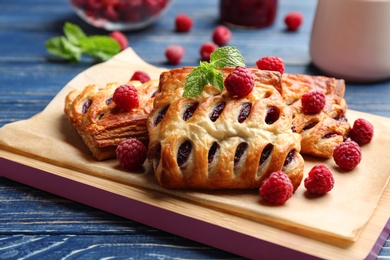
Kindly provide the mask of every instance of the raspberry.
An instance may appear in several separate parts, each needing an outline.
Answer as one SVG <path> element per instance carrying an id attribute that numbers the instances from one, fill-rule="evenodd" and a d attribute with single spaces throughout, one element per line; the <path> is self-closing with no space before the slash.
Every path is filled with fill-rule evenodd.
<path id="1" fill-rule="evenodd" d="M 144 144 L 140 141 L 136 139 L 132 138 L 133 139 L 128 139 L 121 142 L 116 149 L 116 153 L 117 159 L 121 165 L 123 167 L 128 170 L 136 170 L 141 168 L 146 159 L 147 155 L 147 150 Z"/>
<path id="2" fill-rule="evenodd" d="M 325 194 L 331 190 L 334 186 L 334 180 L 333 175 L 329 169 L 324 165 L 320 164 L 313 167 L 309 172 L 308 176 L 304 181 L 304 185 L 307 190 L 311 193 L 321 195 Z"/>
<path id="3" fill-rule="evenodd" d="M 363 145 L 371 142 L 372 139 L 374 134 L 374 128 L 372 124 L 368 121 L 362 118 L 360 118 L 355 121 L 351 130 L 349 134 L 349 137 L 354 141 L 361 145 Z"/>
<path id="4" fill-rule="evenodd" d="M 301 25 L 303 21 L 303 15 L 299 12 L 290 12 L 285 15 L 284 21 L 289 31 L 294 31 L 298 30 Z"/>
<path id="5" fill-rule="evenodd" d="M 193 25 L 193 21 L 192 18 L 185 14 L 181 13 L 182 14 L 178 14 L 175 18 L 175 27 L 177 32 L 186 32 L 190 31 Z"/>
<path id="6" fill-rule="evenodd" d="M 240 97 L 244 97 L 248 95 L 253 89 L 254 85 L 254 79 L 252 74 L 250 70 L 245 67 L 243 67 L 237 66 L 233 72 L 231 72 L 225 80 L 224 84 L 228 92 L 232 94 L 234 96 Z"/>
<path id="7" fill-rule="evenodd" d="M 360 162 L 362 158 L 361 148 L 360 147 L 356 142 L 352 141 L 346 141 L 336 146 L 333 153 L 333 158 L 336 164 L 341 168 L 349 171 L 354 169 Z"/>
<path id="8" fill-rule="evenodd" d="M 256 63 L 257 67 L 262 70 L 266 70 L 277 71 L 283 74 L 285 67 L 284 68 L 284 63 L 282 59 L 276 56 L 268 56 L 266 57 L 260 58 Z"/>
<path id="9" fill-rule="evenodd" d="M 126 110 L 130 110 L 134 108 L 139 106 L 139 101 L 138 97 L 137 90 L 134 86 L 126 84 L 119 86 L 115 91 L 113 96 L 113 100 L 118 107 Z"/>
<path id="10" fill-rule="evenodd" d="M 214 43 L 220 46 L 225 45 L 230 41 L 232 37 L 232 33 L 230 30 L 230 29 L 223 25 L 218 25 L 214 30 L 212 35 L 212 39 Z"/>
<path id="11" fill-rule="evenodd" d="M 203 61 L 207 61 L 207 63 L 210 59 L 210 57 L 211 53 L 215 51 L 218 47 L 216 44 L 211 42 L 207 42 L 202 45 L 199 52 L 200 52 L 201 60 Z"/>
<path id="12" fill-rule="evenodd" d="M 303 95 L 301 99 L 302 105 L 302 111 L 306 114 L 316 114 L 320 113 L 325 106 L 326 102 L 326 98 L 324 93 L 321 91 L 312 91 Z"/>
<path id="13" fill-rule="evenodd" d="M 150 77 L 146 72 L 142 71 L 135 71 L 130 80 L 137 80 L 143 83 L 149 81 L 151 78 Z"/>
<path id="14" fill-rule="evenodd" d="M 118 42 L 121 47 L 121 50 L 123 50 L 127 48 L 128 46 L 128 41 L 126 37 L 122 32 L 118 31 L 113 31 L 113 32 L 109 34 L 109 36 Z"/>
<path id="15" fill-rule="evenodd" d="M 165 55 L 167 58 L 169 63 L 173 65 L 176 65 L 180 63 L 181 59 L 184 55 L 185 53 L 185 49 L 179 45 L 171 45 L 167 47 L 165 51 Z"/>
<path id="16" fill-rule="evenodd" d="M 270 176 L 262 182 L 262 184 L 259 190 L 259 193 L 264 200 L 270 203 L 277 205 L 282 205 L 292 196 L 293 192 L 293 186 L 291 181 L 286 174 L 282 171 L 278 171 L 270 174 Z"/>

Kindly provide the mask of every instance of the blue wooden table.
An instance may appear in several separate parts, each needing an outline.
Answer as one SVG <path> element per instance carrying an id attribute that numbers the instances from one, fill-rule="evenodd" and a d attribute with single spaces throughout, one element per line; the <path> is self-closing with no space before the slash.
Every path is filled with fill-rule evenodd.
<path id="1" fill-rule="evenodd" d="M 174 259 L 240 259 L 238 256 L 131 221 L 0 177 L 0 259 L 75 259 L 96 259 L 100 258 L 125 259 Z M 0 127 L 8 123 L 28 118 L 40 112 L 65 84 L 79 73 L 93 65 L 92 60 L 86 57 L 76 64 L 54 62 L 50 60 L 44 45 L 45 41 L 54 36 L 62 35 L 62 30 L 65 20 L 80 25 L 87 34 L 107 34 L 102 30 L 96 29 L 85 23 L 74 13 L 66 0 L 40 0 L 35 1 L 13 0 L 1 0 L 0 5 Z M 246 65 L 254 65 L 257 59 L 263 56 L 272 55 L 280 56 L 286 62 L 286 72 L 293 73 L 322 74 L 310 62 L 309 49 L 308 45 L 316 4 L 315 0 L 280 0 L 277 17 L 273 26 L 259 30 L 233 30 L 233 38 L 230 44 L 236 46 L 242 53 L 246 60 Z M 218 22 L 218 0 L 176 0 L 172 7 L 158 22 L 144 30 L 126 33 L 130 45 L 145 61 L 157 66 L 174 67 L 165 63 L 164 50 L 170 44 L 180 44 L 187 50 L 180 66 L 198 64 L 200 44 L 211 40 L 211 32 Z M 390 81 L 372 84 L 357 84 L 347 83 L 346 99 L 349 104 L 349 108 L 390 118 Z M 193 17 L 195 24 L 193 30 L 186 34 L 174 33 L 173 21 L 175 14 L 183 12 Z M 282 17 L 289 11 L 301 11 L 304 15 L 304 23 L 298 32 L 286 32 Z M 390 259 L 390 243 L 389 239 L 380 252 L 379 259 Z"/>

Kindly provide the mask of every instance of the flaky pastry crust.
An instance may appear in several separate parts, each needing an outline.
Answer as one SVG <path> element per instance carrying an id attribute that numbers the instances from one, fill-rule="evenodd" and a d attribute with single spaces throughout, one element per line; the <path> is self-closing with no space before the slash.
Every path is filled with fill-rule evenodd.
<path id="1" fill-rule="evenodd" d="M 301 153 L 326 158 L 332 158 L 334 148 L 344 140 L 350 129 L 350 125 L 347 121 L 346 116 L 347 104 L 344 98 L 345 88 L 345 84 L 344 80 L 320 76 L 315 76 L 296 74 L 290 74 L 284 73 L 282 77 L 282 82 L 283 90 L 282 95 L 285 103 L 291 107 L 293 111 L 293 124 L 297 133 L 302 134 Z M 304 94 L 315 90 L 319 90 L 323 91 L 326 97 L 326 105 L 321 113 L 313 115 L 305 115 L 302 111 L 302 107 L 301 98 Z"/>
<path id="2" fill-rule="evenodd" d="M 184 83 L 187 75 L 192 71 L 193 67 L 186 67 L 163 72 L 160 77 L 159 92 L 155 97 L 153 109 L 149 116 L 147 125 L 149 133 L 149 156 L 152 160 L 156 178 L 161 187 L 172 188 L 224 189 L 241 189 L 258 188 L 263 180 L 275 171 L 282 170 L 288 175 L 296 189 L 300 184 L 303 176 L 304 162 L 300 154 L 300 146 L 301 136 L 291 130 L 292 122 L 292 109 L 285 105 L 279 92 L 281 88 L 281 77 L 279 73 L 255 69 L 251 69 L 255 80 L 255 86 L 251 94 L 244 98 L 236 98 L 230 95 L 224 87 L 222 94 L 212 86 L 206 86 L 204 91 L 198 96 L 194 98 L 183 98 Z M 225 79 L 235 68 L 225 68 L 221 71 Z M 222 103 L 223 109 L 219 116 L 215 116 Z M 244 109 L 249 112 L 247 117 L 242 118 Z"/>
<path id="3" fill-rule="evenodd" d="M 154 96 L 158 87 L 158 80 L 152 80 L 143 84 L 139 81 L 130 81 L 127 83 L 136 87 L 140 106 L 129 111 L 119 109 L 112 100 L 114 90 L 122 84 L 116 83 L 109 83 L 104 87 L 94 84 L 87 86 L 82 90 L 73 90 L 65 97 L 65 106 L 64 111 L 70 121 L 74 126 L 94 157 L 99 160 L 103 160 L 115 157 L 115 149 L 120 142 L 129 138 L 135 138 L 143 142 L 148 146 L 148 136 L 146 124 L 147 117 L 152 109 Z"/>

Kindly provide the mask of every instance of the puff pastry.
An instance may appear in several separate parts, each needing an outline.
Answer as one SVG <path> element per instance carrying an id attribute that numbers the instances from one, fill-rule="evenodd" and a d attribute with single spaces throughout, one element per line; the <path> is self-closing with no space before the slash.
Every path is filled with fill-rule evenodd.
<path id="1" fill-rule="evenodd" d="M 194 68 L 185 67 L 164 72 L 160 75 L 159 91 L 154 100 L 154 107 L 148 118 L 149 145 L 148 154 L 152 160 L 156 179 L 161 186 L 167 188 L 228 189 L 241 189 L 258 188 L 263 180 L 272 172 L 282 170 L 288 175 L 296 189 L 300 184 L 303 176 L 304 162 L 300 154 L 300 146 L 301 136 L 292 131 L 292 109 L 284 103 L 280 94 L 281 88 L 281 75 L 277 73 L 251 68 L 255 82 L 255 86 L 251 94 L 244 98 L 234 98 L 224 89 L 221 93 L 211 86 L 206 86 L 202 94 L 194 98 L 182 98 L 183 90 L 186 77 Z M 225 79 L 235 68 L 225 68 L 221 71 Z"/>
<path id="2" fill-rule="evenodd" d="M 301 148 L 301 153 L 324 158 L 331 158 L 335 147 L 339 144 L 344 141 L 350 130 L 350 125 L 347 121 L 346 116 L 347 104 L 344 98 L 345 88 L 345 84 L 344 80 L 320 76 L 315 76 L 296 74 L 298 75 L 284 73 L 282 77 L 282 84 L 283 90 L 282 95 L 285 103 L 291 107 L 293 111 L 293 124 L 296 132 L 302 135 Z M 302 111 L 302 107 L 301 98 L 304 94 L 314 90 L 319 90 L 323 91 L 326 97 L 326 105 L 321 113 L 313 115 L 305 115 Z"/>
<path id="3" fill-rule="evenodd" d="M 139 81 L 133 81 L 127 82 L 137 88 L 140 106 L 130 111 L 119 110 L 112 101 L 113 94 L 116 88 L 121 85 L 118 83 L 110 83 L 103 87 L 96 84 L 89 85 L 82 90 L 72 90 L 66 97 L 64 110 L 69 120 L 74 126 L 94 157 L 99 160 L 103 160 L 115 157 L 115 150 L 118 144 L 122 141 L 129 138 L 136 138 L 148 145 L 148 136 L 146 123 L 148 115 L 152 109 L 154 96 L 158 88 L 158 80 L 152 80 L 143 84 Z"/>

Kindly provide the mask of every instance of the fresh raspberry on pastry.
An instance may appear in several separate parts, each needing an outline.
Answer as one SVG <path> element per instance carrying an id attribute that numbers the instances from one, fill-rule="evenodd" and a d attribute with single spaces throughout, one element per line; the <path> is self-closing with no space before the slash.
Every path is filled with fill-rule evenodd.
<path id="1" fill-rule="evenodd" d="M 292 109 L 284 103 L 279 91 L 281 87 L 281 78 L 279 73 L 250 68 L 254 82 L 253 90 L 246 96 L 239 98 L 233 95 L 223 88 L 221 92 L 212 85 L 206 85 L 203 91 L 196 97 L 183 97 L 184 87 L 187 75 L 193 71 L 194 67 L 186 67 L 163 72 L 160 77 L 159 88 L 160 92 L 155 97 L 153 109 L 148 118 L 149 144 L 148 157 L 152 159 L 155 175 L 159 184 L 166 188 L 228 189 L 240 189 L 259 188 L 263 180 L 267 178 L 272 172 L 283 170 L 291 181 L 295 190 L 300 185 L 303 175 L 304 162 L 300 154 L 300 144 L 301 136 L 291 130 L 292 120 Z M 230 67 L 221 69 L 224 80 L 236 69 Z"/>

